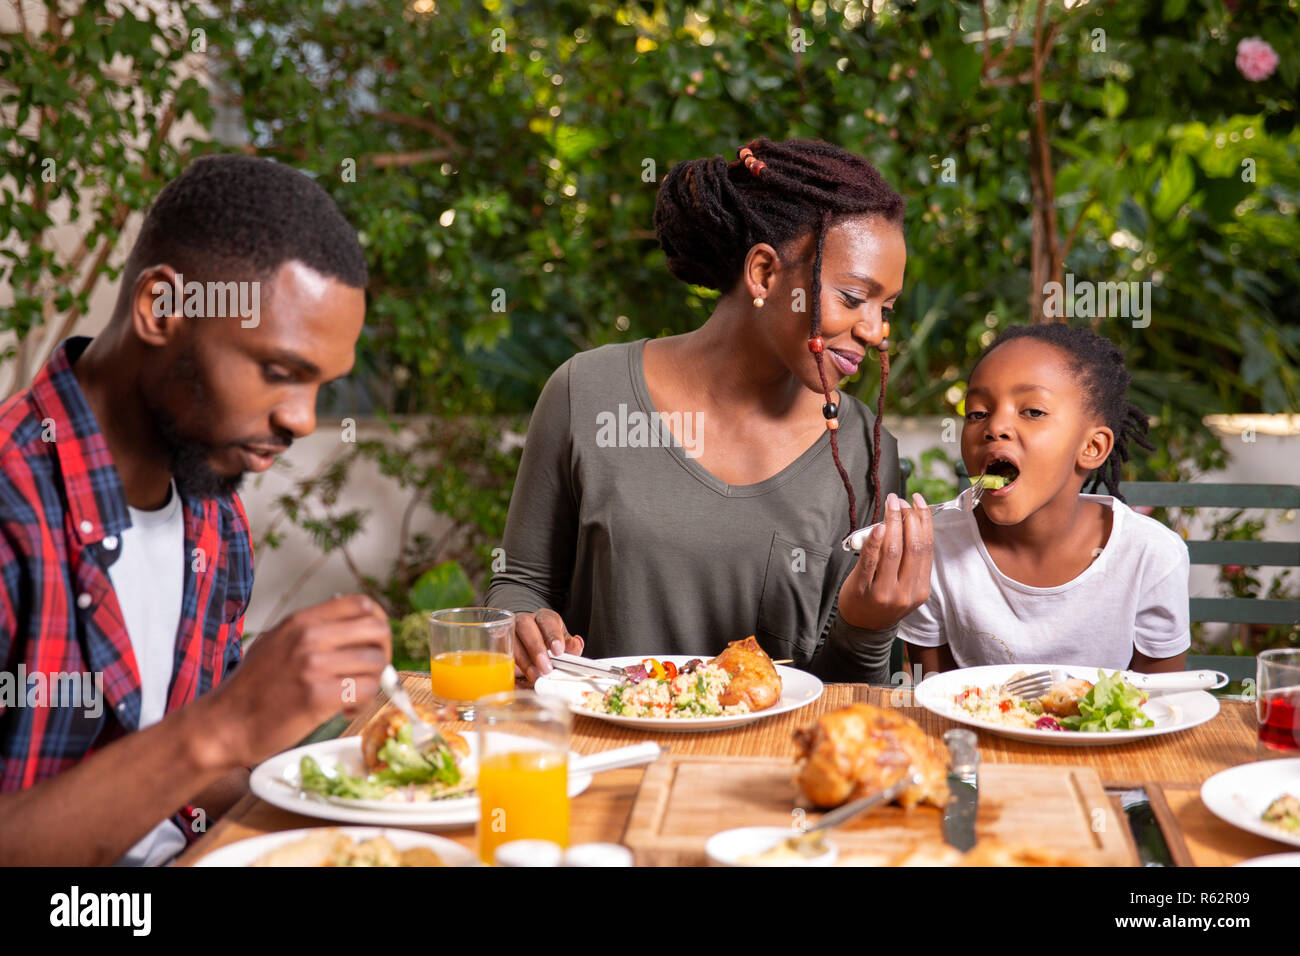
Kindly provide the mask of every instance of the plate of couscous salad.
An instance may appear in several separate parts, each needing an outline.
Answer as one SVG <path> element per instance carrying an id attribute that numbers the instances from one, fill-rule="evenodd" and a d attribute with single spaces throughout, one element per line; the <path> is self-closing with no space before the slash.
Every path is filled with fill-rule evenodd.
<path id="1" fill-rule="evenodd" d="M 1123 682 L 1120 672 L 1108 672 L 1091 666 L 1031 665 L 992 665 L 958 669 L 931 675 L 915 687 L 916 704 L 937 715 L 1003 736 L 1051 745 L 1080 746 L 1113 745 L 1185 730 L 1212 719 L 1220 711 L 1217 698 L 1203 690 L 1173 692 L 1150 696 Z M 1062 673 L 1065 679 L 1040 698 L 1021 698 L 1004 692 L 1001 687 L 1012 678 L 1045 670 Z"/>
<path id="2" fill-rule="evenodd" d="M 820 698 L 825 687 L 821 681 L 809 673 L 781 665 L 774 665 L 781 680 L 780 697 L 771 705 L 755 711 L 744 701 L 732 704 L 722 703 L 733 676 L 714 662 L 684 655 L 669 655 L 655 658 L 619 657 L 595 660 L 591 663 L 615 667 L 646 667 L 647 676 L 634 682 L 600 677 L 583 678 L 557 672 L 538 678 L 534 689 L 540 693 L 565 698 L 574 714 L 646 730 L 676 732 L 700 732 L 730 728 L 801 708 Z M 658 670 L 646 661 L 659 665 Z"/>

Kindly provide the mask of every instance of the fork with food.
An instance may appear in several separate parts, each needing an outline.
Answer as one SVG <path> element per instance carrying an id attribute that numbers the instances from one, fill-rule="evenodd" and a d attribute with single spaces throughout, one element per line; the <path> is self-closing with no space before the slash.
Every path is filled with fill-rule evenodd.
<path id="1" fill-rule="evenodd" d="M 999 490 L 1013 483 L 1018 474 L 1013 465 L 1008 471 L 999 471 L 1000 466 L 1010 463 L 995 462 L 983 473 L 973 477 L 970 489 L 955 499 L 927 506 L 932 515 L 949 510 L 972 511 L 979 503 L 983 494 L 987 491 Z M 884 522 L 878 522 L 854 531 L 843 539 L 841 545 L 844 551 L 860 551 L 873 530 Z"/>

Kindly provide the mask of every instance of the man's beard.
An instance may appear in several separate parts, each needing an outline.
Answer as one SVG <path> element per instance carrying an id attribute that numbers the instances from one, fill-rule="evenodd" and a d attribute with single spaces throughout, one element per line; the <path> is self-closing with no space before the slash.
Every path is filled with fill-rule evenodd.
<path id="1" fill-rule="evenodd" d="M 211 499 L 233 495 L 241 485 L 244 475 L 241 471 L 232 476 L 223 474 L 213 469 L 208 461 L 213 447 L 181 435 L 175 419 L 163 409 L 155 409 L 155 424 L 168 450 L 171 471 L 181 496 Z"/>
<path id="2" fill-rule="evenodd" d="M 241 471 L 230 477 L 218 472 L 208 463 L 215 446 L 184 436 L 175 417 L 160 404 L 148 403 L 159 435 L 167 449 L 172 473 L 181 496 L 211 499 L 233 495 L 241 484 L 245 474 Z M 168 377 L 171 381 L 185 383 L 189 392 L 190 408 L 201 409 L 208 406 L 208 396 L 194 350 L 191 346 L 179 356 L 169 371 Z"/>

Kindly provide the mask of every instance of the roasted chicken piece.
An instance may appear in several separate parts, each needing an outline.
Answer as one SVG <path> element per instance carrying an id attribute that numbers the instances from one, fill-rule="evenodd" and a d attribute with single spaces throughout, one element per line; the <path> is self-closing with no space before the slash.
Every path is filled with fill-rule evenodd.
<path id="1" fill-rule="evenodd" d="M 897 712 L 859 702 L 823 715 L 816 723 L 795 732 L 795 740 L 803 764 L 796 781 L 806 797 L 817 807 L 830 808 L 890 787 L 910 772 L 920 773 L 923 784 L 906 788 L 897 801 L 907 809 L 923 802 L 943 808 L 947 800 L 947 755 L 945 746 L 931 741 L 914 721 Z"/>
<path id="2" fill-rule="evenodd" d="M 367 771 L 383 770 L 387 766 L 377 755 L 387 740 L 397 735 L 401 728 L 409 723 L 407 716 L 395 707 L 390 707 L 379 714 L 367 725 L 362 734 L 362 752 Z M 436 726 L 439 721 L 452 719 L 456 716 L 454 708 L 443 708 L 435 710 L 417 702 L 414 707 L 421 719 Z M 439 728 L 458 762 L 469 754 L 469 746 L 463 736 L 449 729 Z"/>
<path id="3" fill-rule="evenodd" d="M 722 668 L 733 676 L 725 690 L 719 696 L 719 702 L 726 707 L 745 701 L 751 712 L 765 709 L 776 703 L 781 696 L 782 682 L 771 659 L 752 635 L 743 640 L 730 642 L 725 650 L 710 662 Z"/>
<path id="4" fill-rule="evenodd" d="M 1058 717 L 1073 716 L 1079 713 L 1078 699 L 1094 687 L 1091 682 L 1081 679 L 1069 679 L 1053 684 L 1039 699 L 1045 712 Z"/>

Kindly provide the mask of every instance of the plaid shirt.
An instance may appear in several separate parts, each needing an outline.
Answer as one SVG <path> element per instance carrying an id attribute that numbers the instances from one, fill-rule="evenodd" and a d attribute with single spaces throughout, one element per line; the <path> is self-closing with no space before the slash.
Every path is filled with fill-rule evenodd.
<path id="1" fill-rule="evenodd" d="M 0 683 L 0 792 L 26 788 L 69 769 L 93 751 L 138 728 L 142 696 L 140 674 L 108 570 L 120 552 L 120 535 L 131 525 L 123 486 L 104 438 L 71 368 L 91 339 L 73 338 L 63 341 L 28 389 L 0 405 L 0 677 L 24 697 L 17 704 Z M 183 497 L 185 552 L 176 559 L 188 562 L 166 711 L 179 709 L 223 679 L 240 660 L 243 618 L 253 585 L 252 544 L 246 516 L 237 495 L 217 500 Z M 62 699 L 56 699 L 54 674 L 102 674 L 100 713 L 94 717 L 84 695 L 70 702 L 66 675 Z M 187 806 L 176 818 L 189 839 L 194 839 Z"/>

